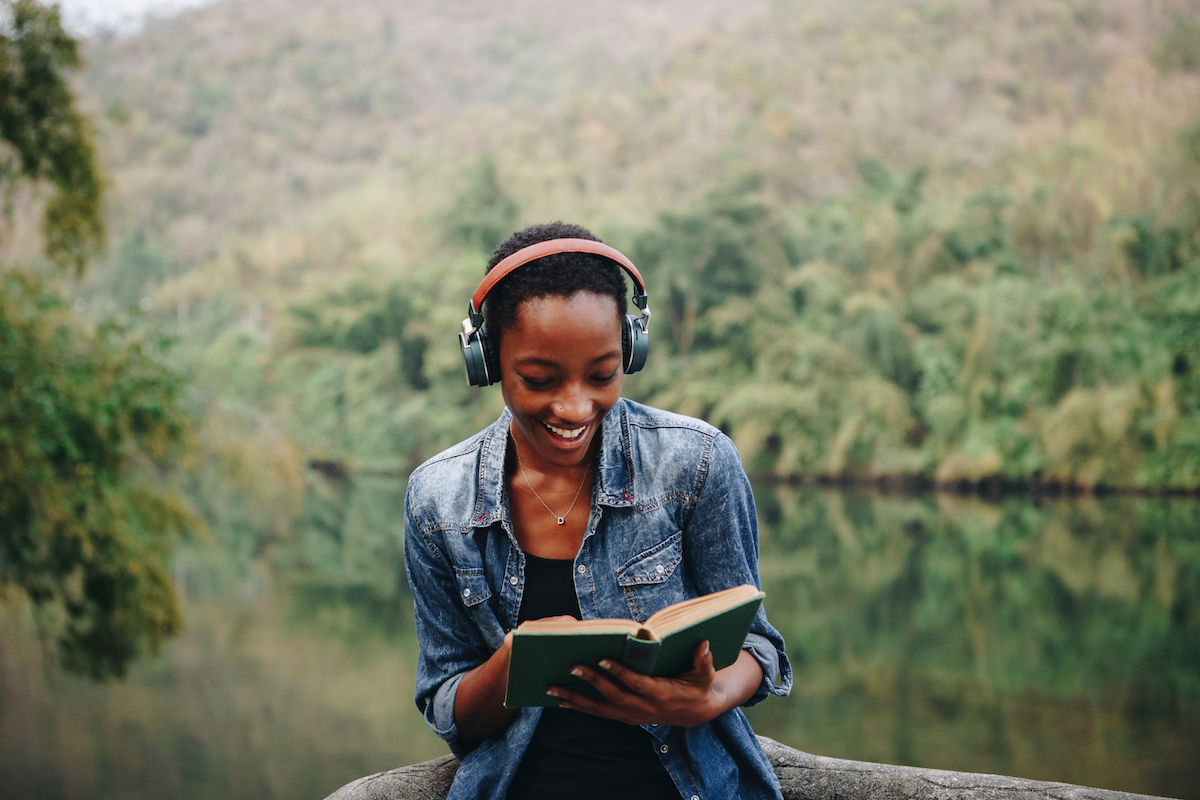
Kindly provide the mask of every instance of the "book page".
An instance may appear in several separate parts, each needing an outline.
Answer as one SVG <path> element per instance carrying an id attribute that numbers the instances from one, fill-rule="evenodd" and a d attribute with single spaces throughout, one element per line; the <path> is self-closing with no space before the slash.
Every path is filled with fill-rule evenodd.
<path id="1" fill-rule="evenodd" d="M 537 633 L 546 634 L 624 632 L 635 635 L 641 626 L 632 620 L 614 619 L 605 619 L 583 620 L 561 619 L 529 620 L 520 624 L 515 631 L 519 633 Z"/>
<path id="2" fill-rule="evenodd" d="M 676 630 L 686 627 L 696 621 L 701 620 L 760 596 L 761 592 L 751 584 L 742 585 L 671 605 L 648 617 L 644 627 L 652 632 L 655 638 L 659 639 Z"/>

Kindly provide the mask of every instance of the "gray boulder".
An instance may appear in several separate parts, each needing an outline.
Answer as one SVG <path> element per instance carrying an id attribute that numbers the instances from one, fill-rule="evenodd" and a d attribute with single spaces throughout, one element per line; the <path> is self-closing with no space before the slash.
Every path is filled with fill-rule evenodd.
<path id="1" fill-rule="evenodd" d="M 869 763 L 810 755 L 761 736 L 760 741 L 780 780 L 785 800 L 1149 800 L 1151 796 L 1020 778 Z M 441 758 L 361 778 L 332 793 L 326 800 L 443 800 L 459 764 L 455 757 L 448 755 Z"/>

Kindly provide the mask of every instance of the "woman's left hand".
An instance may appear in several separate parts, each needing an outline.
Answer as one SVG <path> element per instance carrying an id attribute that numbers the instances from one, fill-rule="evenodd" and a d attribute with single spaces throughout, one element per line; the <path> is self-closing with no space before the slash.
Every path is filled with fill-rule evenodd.
<path id="1" fill-rule="evenodd" d="M 709 721 L 748 700 L 762 682 L 762 669 L 748 651 L 742 651 L 735 663 L 719 671 L 714 670 L 708 643 L 703 641 L 695 650 L 692 669 L 673 678 L 654 678 L 639 674 L 613 661 L 602 661 L 599 668 L 577 665 L 572 672 L 596 688 L 602 696 L 595 697 L 562 687 L 552 687 L 549 693 L 560 698 L 561 706 L 633 725 L 647 724 L 692 727 Z"/>

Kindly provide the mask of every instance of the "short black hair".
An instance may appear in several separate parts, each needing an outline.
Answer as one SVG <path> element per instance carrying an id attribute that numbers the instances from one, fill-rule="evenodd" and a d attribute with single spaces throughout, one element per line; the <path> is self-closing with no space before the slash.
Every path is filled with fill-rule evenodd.
<path id="1" fill-rule="evenodd" d="M 528 300 L 549 296 L 568 298 L 581 291 L 612 297 L 617 304 L 618 318 L 623 319 L 627 312 L 626 289 L 623 268 L 609 259 L 595 254 L 567 252 L 550 255 L 524 265 L 501 280 L 488 294 L 484 302 L 483 313 L 491 335 L 495 337 L 515 324 L 520 306 Z M 532 225 L 511 235 L 493 251 L 487 265 L 488 272 L 505 258 L 530 245 L 554 239 L 577 238 L 601 242 L 599 238 L 582 226 L 556 221 L 549 223 Z"/>

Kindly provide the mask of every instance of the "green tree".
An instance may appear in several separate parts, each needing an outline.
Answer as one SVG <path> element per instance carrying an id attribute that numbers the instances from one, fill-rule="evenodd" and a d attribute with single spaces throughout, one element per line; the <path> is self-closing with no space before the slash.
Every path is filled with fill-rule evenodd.
<path id="1" fill-rule="evenodd" d="M 506 191 L 498 175 L 494 158 L 488 155 L 480 158 L 467 173 L 464 185 L 457 195 L 447 218 L 446 228 L 449 239 L 465 247 L 485 253 L 489 253 L 514 230 L 519 212 L 518 204 Z"/>
<path id="2" fill-rule="evenodd" d="M 52 279 L 22 265 L 0 264 L 0 600 L 26 595 L 45 634 L 57 637 L 59 661 L 66 669 L 99 679 L 122 675 L 134 657 L 155 650 L 182 625 L 166 562 L 172 535 L 187 526 L 189 517 L 178 493 L 172 490 L 173 460 L 188 437 L 191 422 L 180 406 L 183 381 L 160 360 L 162 342 L 148 341 L 112 323 L 90 326 L 63 300 Z M 86 121 L 75 111 L 65 75 L 79 64 L 75 42 L 63 32 L 57 9 L 21 0 L 0 4 L 0 185 L 10 203 L 20 185 L 31 186 L 35 197 L 49 184 L 42 218 L 46 255 L 63 269 L 79 272 L 103 241 L 100 179 Z"/>
<path id="3" fill-rule="evenodd" d="M 86 120 L 75 110 L 65 72 L 81 66 L 76 43 L 63 31 L 56 6 L 47 8 L 29 0 L 9 0 L 0 5 L 0 141 L 0 184 L 5 188 L 6 210 L 11 210 L 12 194 L 21 179 L 49 183 L 51 191 L 44 208 L 42 226 L 48 256 L 81 272 L 88 254 L 104 240 L 101 213 L 102 185 Z"/>

